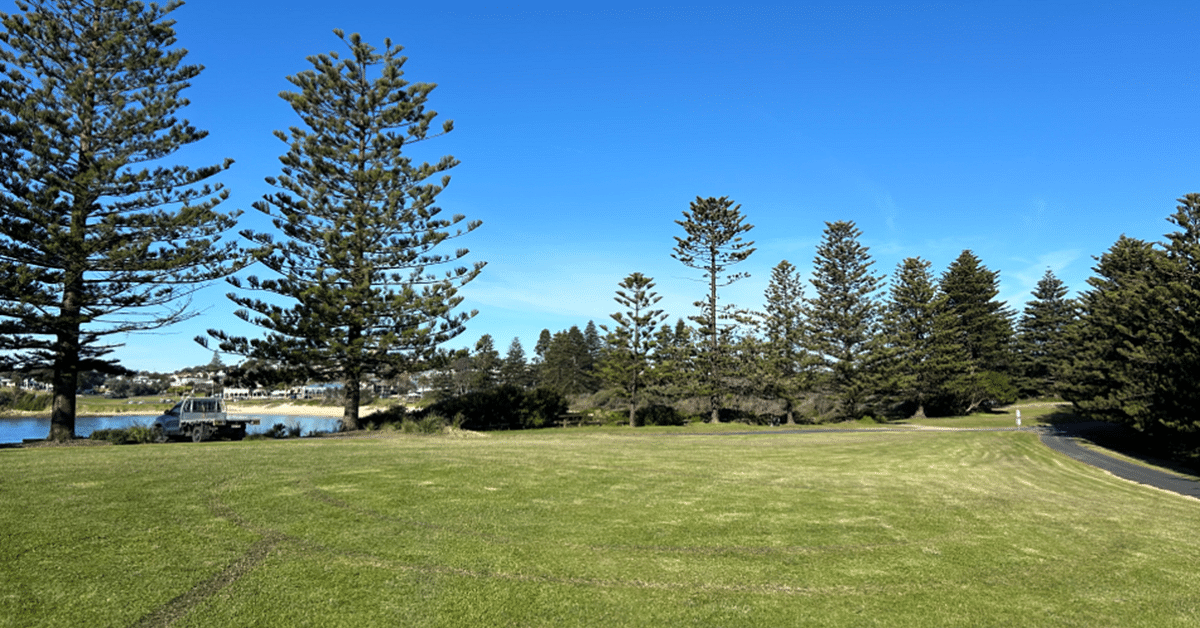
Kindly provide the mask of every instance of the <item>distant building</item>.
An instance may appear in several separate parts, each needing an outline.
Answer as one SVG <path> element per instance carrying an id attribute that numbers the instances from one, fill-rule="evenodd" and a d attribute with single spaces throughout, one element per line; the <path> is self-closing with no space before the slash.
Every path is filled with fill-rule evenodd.
<path id="1" fill-rule="evenodd" d="M 319 384 L 310 384 L 301 388 L 301 398 L 321 398 L 335 394 L 339 394 L 343 387 L 342 383 L 323 383 Z"/>

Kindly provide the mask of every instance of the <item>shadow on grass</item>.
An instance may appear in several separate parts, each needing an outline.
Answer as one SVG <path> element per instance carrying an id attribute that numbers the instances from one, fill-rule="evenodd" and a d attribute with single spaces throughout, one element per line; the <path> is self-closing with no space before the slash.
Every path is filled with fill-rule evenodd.
<path id="1" fill-rule="evenodd" d="M 1060 433 L 1081 439 L 1094 445 L 1120 454 L 1142 463 L 1168 469 L 1188 475 L 1200 475 L 1200 440 L 1166 436 L 1152 436 L 1121 424 L 1084 419 L 1069 409 L 1062 409 L 1040 418 Z"/>

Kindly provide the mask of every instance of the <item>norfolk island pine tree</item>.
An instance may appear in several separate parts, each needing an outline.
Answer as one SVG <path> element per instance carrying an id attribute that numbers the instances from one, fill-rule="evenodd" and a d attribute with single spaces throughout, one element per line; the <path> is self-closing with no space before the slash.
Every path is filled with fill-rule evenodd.
<path id="1" fill-rule="evenodd" d="M 700 314 L 688 318 L 697 324 L 704 339 L 698 362 L 703 368 L 698 392 L 709 399 L 710 422 L 720 422 L 719 402 L 732 348 L 721 340 L 729 337 L 728 328 L 736 324 L 737 312 L 732 308 L 719 306 L 718 289 L 749 276 L 748 273 L 726 273 L 729 267 L 746 259 L 756 250 L 753 241 L 743 241 L 741 235 L 752 229 L 754 225 L 744 224 L 745 217 L 741 212 L 741 206 L 727 197 L 697 197 L 683 213 L 685 219 L 674 221 L 684 229 L 686 237 L 675 236 L 676 245 L 671 256 L 688 267 L 702 271 L 708 288 L 705 300 L 693 302 L 700 310 Z"/>
<path id="2" fill-rule="evenodd" d="M 195 316 L 189 296 L 209 282 L 234 272 L 243 258 L 235 243 L 221 242 L 221 235 L 235 226 L 237 212 L 222 214 L 214 210 L 228 195 L 221 184 L 206 182 L 233 162 L 197 168 L 164 163 L 172 154 L 208 135 L 175 116 L 189 102 L 181 94 L 203 66 L 182 64 L 187 51 L 176 47 L 171 13 L 183 3 L 174 1 L 159 5 L 115 0 L 104 3 L 36 0 L 16 3 L 22 14 L 0 14 L 4 29 L 0 39 L 0 201 L 0 368 L 51 370 L 54 396 L 49 439 L 74 438 L 78 376 L 82 372 L 124 373 L 125 369 L 107 357 L 117 345 L 102 341 L 111 335 L 156 330 Z"/>
<path id="3" fill-rule="evenodd" d="M 430 270 L 456 264 L 469 253 L 465 247 L 444 255 L 438 247 L 479 227 L 479 220 L 465 223 L 462 215 L 445 218 L 434 200 L 451 179 L 446 172 L 459 163 L 452 156 L 417 165 L 402 152 L 410 144 L 437 137 L 428 133 L 436 112 L 426 110 L 428 96 L 436 85 L 404 81 L 402 49 L 386 39 L 381 53 L 356 35 L 333 31 L 348 49 L 344 58 L 336 52 L 308 57 L 313 67 L 288 78 L 301 91 L 281 93 L 304 123 L 276 136 L 289 144 L 281 175 L 266 180 L 278 190 L 253 206 L 270 217 L 282 236 L 278 242 L 270 233 L 242 232 L 256 246 L 258 258 L 277 278 L 229 278 L 235 288 L 271 292 L 293 303 L 287 307 L 231 292 L 238 316 L 267 330 L 265 339 L 236 337 L 215 329 L 208 332 L 222 351 L 302 367 L 312 379 L 339 379 L 346 386 L 342 429 L 357 429 L 361 377 L 373 374 L 386 377 L 416 368 L 438 355 L 438 346 L 462 333 L 475 312 L 457 313 L 458 289 L 477 277 L 485 262 L 455 267 L 439 275 Z M 442 134 L 452 131 L 452 121 L 442 125 Z M 442 173 L 440 184 L 427 182 Z"/>

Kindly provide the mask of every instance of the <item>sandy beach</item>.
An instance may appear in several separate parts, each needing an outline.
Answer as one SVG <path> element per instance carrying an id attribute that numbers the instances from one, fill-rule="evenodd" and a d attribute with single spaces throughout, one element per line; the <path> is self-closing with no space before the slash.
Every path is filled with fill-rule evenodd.
<path id="1" fill-rule="evenodd" d="M 303 416 L 340 417 L 344 414 L 342 406 L 324 405 L 305 405 L 285 403 L 269 404 L 240 404 L 236 401 L 227 402 L 227 412 L 231 414 L 261 415 Z M 387 406 L 371 405 L 364 405 L 359 408 L 359 418 L 365 417 L 377 411 L 385 410 Z"/>

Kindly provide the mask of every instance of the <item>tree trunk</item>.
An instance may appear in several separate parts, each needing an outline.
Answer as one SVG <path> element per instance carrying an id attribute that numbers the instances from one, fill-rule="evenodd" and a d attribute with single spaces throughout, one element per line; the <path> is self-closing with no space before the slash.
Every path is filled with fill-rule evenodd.
<path id="1" fill-rule="evenodd" d="M 340 427 L 341 431 L 354 431 L 358 429 L 359 425 L 359 406 L 361 395 L 359 378 L 347 378 L 344 384 L 344 410 Z"/>
<path id="2" fill-rule="evenodd" d="M 629 392 L 630 393 L 628 414 L 629 424 L 630 428 L 637 427 L 636 415 L 637 399 L 637 376 L 636 373 L 630 383 Z"/>
<path id="3" fill-rule="evenodd" d="M 59 354 L 56 359 L 52 381 L 53 391 L 53 400 L 50 429 L 47 439 L 53 441 L 67 441 L 75 438 L 76 412 L 76 392 L 78 377 L 78 331 L 76 327 L 75 333 L 60 332 L 56 352 Z"/>
<path id="4" fill-rule="evenodd" d="M 717 383 L 720 378 L 718 371 L 718 332 L 717 315 L 718 311 L 717 288 L 717 268 L 716 251 L 714 248 L 710 254 L 710 264 L 708 270 L 710 278 L 710 297 L 709 304 L 710 328 L 709 332 L 710 338 L 709 373 L 710 397 L 710 423 L 720 423 L 719 410 L 719 398 L 717 392 Z"/>
<path id="5" fill-rule="evenodd" d="M 80 345 L 80 294 L 79 279 L 80 273 L 66 283 L 59 315 L 52 382 L 53 392 L 53 400 L 50 429 L 47 439 L 53 441 L 67 441 L 75 438 L 76 412 L 76 392 L 78 380 Z"/>

